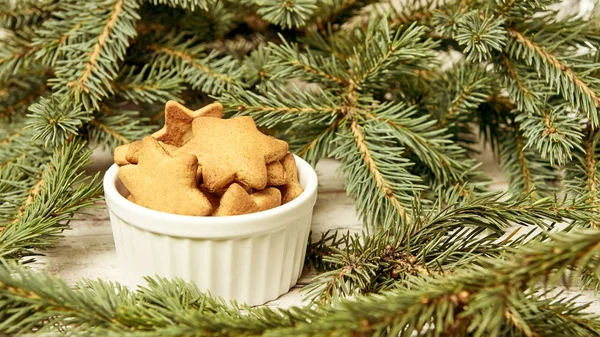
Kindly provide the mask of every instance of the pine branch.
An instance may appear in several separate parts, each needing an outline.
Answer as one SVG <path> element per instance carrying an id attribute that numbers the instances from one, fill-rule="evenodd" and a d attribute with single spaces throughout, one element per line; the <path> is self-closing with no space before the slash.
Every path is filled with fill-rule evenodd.
<path id="1" fill-rule="evenodd" d="M 213 0 L 147 0 L 151 3 L 155 5 L 167 5 L 173 7 L 187 9 L 194 11 L 198 8 L 198 9 L 207 10 L 209 6 L 213 4 Z"/>
<path id="2" fill-rule="evenodd" d="M 259 126 L 272 127 L 282 124 L 291 123 L 297 126 L 308 123 L 314 125 L 333 123 L 339 116 L 346 113 L 341 105 L 340 98 L 318 89 L 313 93 L 299 90 L 297 87 L 279 86 L 264 95 L 259 95 L 250 91 L 238 90 L 233 90 L 220 96 L 219 101 L 237 111 L 239 115 L 251 115 Z"/>
<path id="3" fill-rule="evenodd" d="M 538 229 L 549 230 L 549 223 L 567 223 L 573 226 L 583 226 L 598 217 L 584 199 L 559 201 L 552 198 L 545 198 L 532 203 L 527 196 L 519 196 L 506 199 L 506 194 L 498 193 L 478 198 L 463 199 L 459 190 L 445 200 L 439 197 L 431 209 L 425 210 L 419 205 L 413 207 L 415 215 L 405 226 L 399 228 L 393 223 L 370 234 L 357 235 L 345 234 L 338 238 L 337 235 L 324 235 L 321 241 L 309 246 L 307 259 L 328 272 L 319 275 L 304 289 L 313 300 L 325 302 L 331 299 L 359 294 L 376 293 L 396 287 L 412 276 L 445 275 L 458 268 L 479 263 L 478 257 L 500 257 L 508 247 L 516 247 L 527 241 L 545 239 L 545 235 L 533 233 Z M 513 238 L 522 228 L 518 228 L 502 239 L 505 229 L 515 225 L 523 226 L 528 234 Z M 323 248 L 323 242 L 331 244 Z"/>
<path id="4" fill-rule="evenodd" d="M 68 222 L 76 211 L 82 208 L 90 206 L 98 197 L 101 191 L 101 187 L 98 177 L 91 178 L 79 171 L 89 159 L 91 152 L 84 150 L 85 143 L 75 141 L 56 148 L 46 164 L 41 167 L 37 174 L 37 179 L 29 179 L 26 183 L 28 187 L 25 191 L 6 199 L 13 204 L 19 205 L 16 217 L 10 221 L 4 222 L 0 234 L 0 259 L 17 259 L 28 256 L 35 255 L 33 249 L 44 249 L 56 243 L 62 231 L 68 227 Z M 20 181 L 14 181 L 18 185 Z"/>
<path id="5" fill-rule="evenodd" d="M 16 30 L 26 26 L 35 25 L 50 16 L 52 12 L 56 10 L 58 6 L 57 1 L 53 0 L 46 0 L 42 1 L 32 0 L 21 0 L 16 2 L 4 1 L 0 4 L 0 26 L 6 29 Z"/>
<path id="6" fill-rule="evenodd" d="M 207 55 L 205 54 L 203 45 L 194 45 L 194 40 L 185 40 L 185 35 L 168 36 L 159 43 L 149 45 L 148 49 L 154 52 L 156 56 L 154 62 L 159 62 L 168 67 L 175 66 L 180 72 L 180 74 L 191 87 L 196 90 L 211 94 L 218 94 L 237 85 L 241 85 L 240 80 L 242 73 L 242 68 L 238 62 L 229 56 L 221 56 L 218 52 L 213 52 Z"/>
<path id="7" fill-rule="evenodd" d="M 9 78 L 18 74 L 21 69 L 28 69 L 38 65 L 34 58 L 37 47 L 33 46 L 31 42 L 34 34 L 30 29 L 24 29 L 16 32 L 5 37 L 0 43 L 0 80 L 4 81 Z"/>
<path id="8" fill-rule="evenodd" d="M 98 3 L 94 2 L 88 3 L 83 10 L 76 8 L 66 8 L 74 15 L 68 18 L 68 23 L 60 19 L 47 22 L 46 28 L 52 28 L 58 26 L 58 32 L 63 32 L 60 28 L 67 24 L 71 24 L 71 30 L 76 30 L 77 25 L 81 26 L 78 30 L 85 32 L 84 36 L 76 41 L 72 41 L 67 38 L 67 42 L 73 42 L 63 45 L 59 51 L 65 52 L 65 57 L 57 61 L 56 78 L 50 81 L 57 93 L 73 97 L 76 103 L 82 103 L 86 110 L 99 109 L 101 99 L 112 94 L 111 82 L 117 75 L 119 65 L 118 61 L 123 59 L 130 39 L 136 36 L 135 24 L 139 18 L 138 12 L 139 6 L 135 0 L 118 0 L 104 1 L 98 0 Z M 81 12 L 94 16 L 89 18 Z M 61 40 L 64 35 L 59 33 Z"/>
<path id="9" fill-rule="evenodd" d="M 466 54 L 467 61 L 480 62 L 490 59 L 494 51 L 501 51 L 505 47 L 507 38 L 506 31 L 503 26 L 504 20 L 493 15 L 489 16 L 486 12 L 472 11 L 461 18 L 457 25 L 456 33 L 453 37 L 463 49 L 462 52 Z"/>
<path id="10" fill-rule="evenodd" d="M 523 138 L 521 131 L 517 130 L 506 129 L 501 137 L 500 146 L 500 156 L 504 173 L 510 179 L 509 190 L 515 193 L 532 193 L 531 196 L 535 198 L 539 195 L 548 195 L 556 190 L 556 186 L 552 186 L 551 181 L 557 180 L 557 174 L 548 161 L 543 159 L 535 150 L 525 146 L 529 140 Z"/>
<path id="11" fill-rule="evenodd" d="M 41 96 L 43 96 L 47 91 L 48 87 L 46 83 L 46 76 L 34 74 L 29 74 L 25 75 L 17 75 L 8 80 L 4 88 L 0 92 L 0 120 L 9 120 L 22 117 L 22 112 L 26 111 L 29 106 Z"/>
<path id="12" fill-rule="evenodd" d="M 374 24 L 373 20 L 365 33 L 364 44 L 360 49 L 356 49 L 353 56 L 348 61 L 348 65 L 355 86 L 359 89 L 363 87 L 377 88 L 382 84 L 401 76 L 414 76 L 414 70 L 430 70 L 436 63 L 434 49 L 438 43 L 428 39 L 423 41 L 424 28 L 413 24 L 404 30 L 390 31 L 386 20 L 381 20 L 379 24 Z"/>
<path id="13" fill-rule="evenodd" d="M 402 156 L 403 148 L 392 143 L 381 136 L 376 128 L 368 124 L 362 126 L 354 119 L 343 127 L 339 132 L 340 141 L 337 149 L 333 151 L 332 156 L 343 161 L 340 169 L 347 177 L 345 184 L 348 194 L 355 197 L 357 210 L 367 223 L 374 226 L 382 226 L 388 223 L 403 223 L 407 217 L 407 206 L 411 204 L 413 193 L 417 192 L 423 188 L 418 177 L 410 174 L 406 169 L 410 165 L 409 161 Z"/>
<path id="14" fill-rule="evenodd" d="M 137 104 L 142 103 L 152 104 L 165 102 L 169 100 L 177 100 L 183 89 L 182 80 L 178 75 L 176 69 L 168 69 L 161 65 L 156 66 L 155 64 L 151 66 L 147 65 L 138 71 L 135 67 L 131 67 L 123 68 L 119 76 L 115 81 L 115 94 L 125 99 Z"/>
<path id="15" fill-rule="evenodd" d="M 244 314 L 240 314 L 239 307 L 228 307 L 184 286 L 181 282 L 159 280 L 160 286 L 132 293 L 119 286 L 116 291 L 123 296 L 115 298 L 114 285 L 101 281 L 87 283 L 88 287 L 69 288 L 54 277 L 47 276 L 5 263 L 0 270 L 0 297 L 7 303 L 0 311 L 0 332 L 25 332 L 34 326 L 47 331 L 54 326 L 98 336 L 196 336 L 200 330 L 206 336 L 224 335 L 309 336 L 332 334 L 341 335 L 361 334 L 376 335 L 392 334 L 404 336 L 427 331 L 433 336 L 452 335 L 459 332 L 483 335 L 498 335 L 516 328 L 522 331 L 548 331 L 549 323 L 562 323 L 573 336 L 599 335 L 598 329 L 599 317 L 581 312 L 587 307 L 562 298 L 551 300 L 536 295 L 536 282 L 544 280 L 548 287 L 575 276 L 564 272 L 586 266 L 592 270 L 596 269 L 600 260 L 600 235 L 599 231 L 582 230 L 574 232 L 552 235 L 549 242 L 533 242 L 519 248 L 509 248 L 504 259 L 481 259 L 478 267 L 464 268 L 446 277 L 409 278 L 403 286 L 376 296 L 358 296 L 353 299 L 335 301 L 333 305 L 286 309 L 244 308 Z"/>
<path id="16" fill-rule="evenodd" d="M 569 112 L 569 107 L 558 103 L 552 105 L 551 110 L 545 111 L 542 115 L 521 113 L 516 119 L 516 123 L 520 123 L 520 129 L 527 141 L 524 147 L 535 147 L 542 159 L 548 159 L 551 165 L 557 164 L 563 165 L 569 162 L 572 158 L 572 152 L 576 150 L 583 150 L 581 146 L 583 135 L 582 131 L 583 127 L 578 119 L 574 118 L 577 115 L 573 112 Z"/>
<path id="17" fill-rule="evenodd" d="M 595 126 L 600 122 L 597 112 L 597 107 L 600 106 L 600 99 L 596 91 L 587 84 L 585 77 L 581 77 L 570 67 L 556 56 L 552 54 L 543 47 L 515 29 L 509 28 L 507 32 L 510 39 L 506 47 L 508 55 L 516 59 L 524 61 L 529 66 L 533 66 L 539 75 L 544 77 L 548 85 L 549 85 L 558 92 L 576 108 L 580 108 L 592 121 Z"/>
<path id="18" fill-rule="evenodd" d="M 288 29 L 297 28 L 305 26 L 312 16 L 314 11 L 317 7 L 315 4 L 317 0 L 288 0 L 284 1 L 274 0 L 252 0 L 251 2 L 257 6 L 258 6 L 257 12 L 264 20 Z"/>
<path id="19" fill-rule="evenodd" d="M 140 113 L 137 111 L 126 110 L 104 106 L 101 112 L 96 114 L 95 118 L 86 125 L 85 130 L 89 140 L 94 143 L 102 144 L 102 146 L 112 149 L 119 145 L 128 143 L 139 140 L 155 131 L 157 127 L 153 125 L 149 125 L 147 119 L 140 117 Z"/>
<path id="20" fill-rule="evenodd" d="M 89 112 L 83 111 L 81 105 L 74 105 L 63 96 L 58 96 L 54 95 L 48 98 L 41 98 L 38 103 L 32 104 L 29 108 L 30 114 L 26 115 L 28 116 L 27 125 L 34 131 L 33 140 L 42 139 L 45 145 L 52 144 L 58 144 L 79 134 L 81 128 L 85 123 L 90 121 L 92 117 Z"/>

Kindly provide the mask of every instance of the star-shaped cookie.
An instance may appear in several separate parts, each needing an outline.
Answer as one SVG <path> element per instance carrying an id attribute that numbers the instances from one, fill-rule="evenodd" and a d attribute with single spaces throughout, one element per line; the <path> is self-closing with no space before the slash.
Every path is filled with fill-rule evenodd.
<path id="1" fill-rule="evenodd" d="M 203 187 L 212 192 L 219 190 L 235 181 L 255 189 L 264 189 L 267 183 L 267 164 L 279 160 L 285 156 L 288 150 L 288 144 L 284 141 L 262 134 L 257 128 L 252 118 L 247 116 L 228 119 L 210 118 L 196 118 L 193 122 L 193 138 L 183 146 L 177 150 L 176 155 L 185 153 L 197 155 L 202 171 Z"/>
<path id="2" fill-rule="evenodd" d="M 304 191 L 298 179 L 298 173 L 297 168 L 294 157 L 291 153 L 288 153 L 281 162 L 283 166 L 288 180 L 286 184 L 280 187 L 282 194 L 282 205 L 298 197 Z"/>
<path id="3" fill-rule="evenodd" d="M 132 196 L 131 200 L 142 206 L 159 211 L 176 214 L 201 216 L 208 215 L 212 212 L 212 207 L 208 199 L 196 186 L 196 173 L 198 165 L 197 158 L 193 155 L 182 154 L 176 157 L 170 156 L 154 137 L 145 137 L 141 142 L 138 154 L 138 165 L 126 165 L 119 168 L 119 177 Z"/>
<path id="4" fill-rule="evenodd" d="M 192 121 L 198 117 L 212 117 L 221 118 L 223 114 L 223 108 L 221 104 L 217 102 L 208 105 L 196 111 L 192 111 L 176 101 L 168 101 L 165 106 L 165 123 L 164 127 L 153 134 L 152 136 L 158 140 L 173 146 L 180 147 L 193 137 L 192 130 Z"/>

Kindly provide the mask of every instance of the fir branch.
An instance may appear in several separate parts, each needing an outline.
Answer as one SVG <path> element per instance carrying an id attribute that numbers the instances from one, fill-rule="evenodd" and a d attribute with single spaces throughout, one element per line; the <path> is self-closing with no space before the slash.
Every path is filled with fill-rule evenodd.
<path id="1" fill-rule="evenodd" d="M 598 217 L 583 200 L 571 201 L 546 198 L 532 203 L 527 196 L 519 196 L 506 199 L 506 194 L 500 193 L 478 198 L 464 199 L 458 190 L 446 200 L 439 198 L 431 209 L 425 210 L 419 205 L 413 207 L 415 216 L 404 226 L 399 228 L 394 224 L 389 224 L 368 235 L 345 234 L 339 238 L 335 235 L 324 235 L 321 240 L 312 246 L 320 248 L 308 258 L 326 272 L 317 276 L 305 289 L 309 297 L 317 301 L 326 301 L 336 298 L 381 291 L 395 287 L 412 276 L 437 274 L 442 275 L 458 268 L 479 263 L 478 257 L 499 257 L 505 253 L 506 248 L 518 246 L 529 240 L 542 240 L 546 235 L 533 234 L 536 229 L 549 230 L 548 223 L 565 222 L 573 226 L 582 225 Z M 515 225 L 523 226 L 528 233 L 515 239 L 513 237 L 521 228 L 516 229 L 506 238 L 502 238 L 505 229 Z M 332 243 L 325 249 L 322 242 Z"/>
<path id="2" fill-rule="evenodd" d="M 542 12 L 547 11 L 549 6 L 558 3 L 554 0 L 538 0 L 532 1 L 510 0 L 499 0 L 493 2 L 492 6 L 497 16 L 509 19 L 515 19 L 522 20 L 531 17 L 534 13 L 536 14 Z"/>
<path id="3" fill-rule="evenodd" d="M 274 0 L 253 0 L 252 3 L 258 6 L 257 12 L 264 20 L 288 29 L 301 27 L 305 26 L 316 8 L 316 0 L 288 0 L 284 1 Z"/>
<path id="4" fill-rule="evenodd" d="M 18 74 L 21 69 L 26 69 L 34 67 L 38 65 L 34 58 L 35 52 L 39 49 L 32 45 L 31 41 L 34 34 L 31 29 L 23 29 L 16 32 L 5 37 L 0 42 L 0 80 L 5 80 Z"/>
<path id="5" fill-rule="evenodd" d="M 201 90 L 206 93 L 217 94 L 236 85 L 241 85 L 240 80 L 242 73 L 242 68 L 236 60 L 229 56 L 221 56 L 218 52 L 213 52 L 207 55 L 203 53 L 204 49 L 203 45 L 191 46 L 194 42 L 182 40 L 184 36 L 173 37 L 173 40 L 169 43 L 167 38 L 163 40 L 164 44 L 152 44 L 147 47 L 157 55 L 155 62 L 161 62 L 167 66 L 174 65 L 178 68 L 186 82 L 190 84 L 193 89 Z"/>
<path id="6" fill-rule="evenodd" d="M 137 104 L 142 103 L 152 104 L 158 102 L 164 102 L 170 100 L 177 100 L 183 89 L 182 81 L 177 73 L 177 69 L 172 69 L 168 70 L 165 66 L 153 64 L 152 66 L 147 65 L 138 71 L 135 67 L 129 67 L 123 68 L 119 76 L 115 81 L 115 94 L 125 99 L 133 102 Z"/>
<path id="7" fill-rule="evenodd" d="M 41 1 L 35 0 L 21 0 L 19 1 L 3 1 L 0 5 L 0 26 L 6 29 L 16 30 L 21 28 L 24 26 L 36 25 L 42 20 L 48 18 L 52 12 L 56 10 L 58 6 L 58 2 L 54 0 L 45 0 Z"/>
<path id="8" fill-rule="evenodd" d="M 281 124 L 290 123 L 294 123 L 294 125 L 300 125 L 308 123 L 314 125 L 333 123 L 339 116 L 345 113 L 345 110 L 340 106 L 341 100 L 333 95 L 323 91 L 319 90 L 313 93 L 293 88 L 290 95 L 290 89 L 283 86 L 279 86 L 264 95 L 259 95 L 250 91 L 240 90 L 233 90 L 219 97 L 219 101 L 226 106 L 230 107 L 236 111 L 238 115 L 249 115 L 253 117 L 258 125 L 266 127 L 274 127 Z"/>
<path id="9" fill-rule="evenodd" d="M 581 143 L 583 137 L 582 126 L 578 119 L 574 118 L 577 114 L 568 112 L 568 107 L 558 104 L 553 104 L 554 107 L 540 115 L 529 113 L 523 113 L 516 117 L 516 122 L 520 124 L 520 129 L 527 141 L 525 147 L 534 146 L 543 159 L 548 159 L 551 165 L 557 164 L 561 165 L 565 164 L 572 159 L 572 152 L 577 149 L 582 150 Z"/>
<path id="10" fill-rule="evenodd" d="M 402 103 L 398 104 L 388 103 L 378 107 L 365 117 L 381 121 L 381 127 L 387 129 L 391 136 L 397 139 L 399 143 L 417 156 L 426 166 L 430 168 L 439 182 L 443 184 L 449 181 L 458 181 L 467 168 L 464 161 L 456 160 L 464 155 L 464 150 L 456 145 L 448 138 L 452 135 L 446 133 L 446 129 L 435 129 L 437 122 L 426 115 L 416 117 L 416 106 L 408 107 Z"/>
<path id="11" fill-rule="evenodd" d="M 64 59 L 66 46 L 77 43 L 81 35 L 82 27 L 86 27 L 93 16 L 89 14 L 83 18 L 79 18 L 78 23 L 74 25 L 61 20 L 49 20 L 36 29 L 37 35 L 33 38 L 32 43 L 37 49 L 35 56 L 42 64 L 52 67 L 56 66 L 59 59 Z"/>
<path id="12" fill-rule="evenodd" d="M 390 203 L 397 211 L 400 216 L 405 216 L 405 210 L 392 190 L 391 185 L 384 177 L 372 155 L 365 138 L 365 134 L 361 130 L 361 128 L 355 119 L 352 121 L 350 126 L 353 137 L 359 152 L 362 156 L 364 162 L 373 178 L 376 188 L 381 191 L 384 196 L 388 199 Z"/>
<path id="13" fill-rule="evenodd" d="M 585 130 L 586 134 L 582 143 L 583 147 L 573 152 L 573 159 L 566 167 L 564 181 L 566 190 L 586 197 L 589 204 L 594 209 L 599 209 L 600 205 L 600 151 L 598 148 L 598 133 L 590 127 Z M 598 222 L 590 222 L 591 227 L 598 228 Z"/>
<path id="14" fill-rule="evenodd" d="M 353 56 L 348 59 L 348 65 L 355 86 L 359 89 L 363 87 L 376 88 L 382 83 L 400 76 L 414 76 L 414 71 L 431 69 L 436 63 L 434 49 L 438 43 L 428 39 L 423 41 L 424 28 L 414 24 L 404 30 L 390 31 L 386 20 L 381 20 L 379 24 L 372 23 L 365 33 L 364 44 L 360 49 L 357 48 Z"/>
<path id="15" fill-rule="evenodd" d="M 431 20 L 435 12 L 442 2 L 438 0 L 428 0 L 424 1 L 420 0 L 408 0 L 400 6 L 397 5 L 392 7 L 392 14 L 390 20 L 391 27 L 408 25 L 417 22 L 423 24 L 428 23 L 427 20 Z"/>
<path id="16" fill-rule="evenodd" d="M 90 141 L 112 149 L 119 145 L 129 143 L 136 140 L 141 140 L 143 137 L 156 131 L 156 126 L 148 124 L 148 120 L 144 118 L 140 117 L 140 113 L 136 111 L 114 108 L 104 106 L 100 113 L 96 113 L 95 118 L 90 121 L 85 127 L 85 131 Z"/>
<path id="17" fill-rule="evenodd" d="M 342 119 L 339 119 L 322 130 L 318 130 L 315 134 L 313 127 L 311 132 L 302 132 L 301 128 L 298 133 L 297 131 L 298 136 L 289 142 L 290 150 L 307 160 L 311 165 L 315 166 L 320 159 L 330 156 L 337 145 L 337 132 Z"/>
<path id="18" fill-rule="evenodd" d="M 582 230 L 574 232 L 552 235 L 549 242 L 533 242 L 519 248 L 510 248 L 503 259 L 481 259 L 478 267 L 463 268 L 446 277 L 407 278 L 405 285 L 375 296 L 358 296 L 352 299 L 338 300 L 331 305 L 284 309 L 246 308 L 242 315 L 237 306 L 232 307 L 221 304 L 200 293 L 194 292 L 190 295 L 180 281 L 160 281 L 160 286 L 131 293 L 123 288 L 103 281 L 90 282 L 87 287 L 69 288 L 54 277 L 42 275 L 13 265 L 3 265 L 0 270 L 0 297 L 7 303 L 0 311 L 0 331 L 25 332 L 32 328 L 41 328 L 45 332 L 55 326 L 74 333 L 78 332 L 101 336 L 196 336 L 200 330 L 206 336 L 231 335 L 298 336 L 367 334 L 372 335 L 398 335 L 407 336 L 428 331 L 435 336 L 457 332 L 485 335 L 500 335 L 504 331 L 514 329 L 517 321 L 522 330 L 530 329 L 548 332 L 550 321 L 555 328 L 557 322 L 565 325 L 565 329 L 583 336 L 598 335 L 598 317 L 581 312 L 587 305 L 578 305 L 565 298 L 545 299 L 536 294 L 536 282 L 544 280 L 548 287 L 577 275 L 564 273 L 569 269 L 580 270 L 584 265 L 593 270 L 598 267 L 600 248 L 600 235 L 598 231 Z M 116 291 L 123 296 L 115 297 Z M 164 299 L 158 302 L 149 299 Z"/>
<path id="19" fill-rule="evenodd" d="M 28 127 L 34 131 L 33 140 L 42 139 L 45 145 L 52 144 L 58 144 L 79 134 L 81 128 L 84 124 L 92 119 L 91 113 L 83 111 L 81 105 L 74 105 L 64 97 L 54 95 L 48 98 L 41 98 L 40 101 L 30 106 L 27 123 Z"/>
<path id="20" fill-rule="evenodd" d="M 544 77 L 547 83 L 564 97 L 564 99 L 572 103 L 574 107 L 581 108 L 584 113 L 588 115 L 594 125 L 598 125 L 600 122 L 597 112 L 597 107 L 600 106 L 600 99 L 598 95 L 573 69 L 563 62 L 556 56 L 547 51 L 544 47 L 536 43 L 531 39 L 514 29 L 510 28 L 506 30 L 510 39 L 507 45 L 507 53 L 512 57 L 524 61 L 529 66 L 535 67 L 537 73 Z"/>
<path id="21" fill-rule="evenodd" d="M 360 19 L 362 14 L 369 11 L 377 11 L 376 5 L 382 3 L 376 0 L 317 0 L 318 10 L 315 12 L 311 21 L 314 22 L 316 27 L 320 30 L 325 30 L 327 25 L 338 24 L 355 19 Z"/>
<path id="22" fill-rule="evenodd" d="M 269 44 L 270 60 L 271 67 L 276 67 L 280 71 L 274 74 L 274 78 L 288 78 L 286 79 L 296 78 L 307 81 L 318 82 L 324 81 L 327 82 L 333 82 L 339 85 L 348 85 L 348 80 L 347 75 L 339 61 L 334 58 L 315 55 L 308 49 L 303 53 L 300 53 L 296 44 L 291 44 L 284 40 L 281 44 L 277 45 L 273 43 Z M 286 65 L 289 67 L 280 67 Z"/>
<path id="23" fill-rule="evenodd" d="M 444 80 L 434 84 L 434 91 L 441 94 L 434 97 L 435 114 L 439 121 L 438 126 L 444 128 L 461 128 L 468 121 L 472 119 L 473 114 L 479 105 L 485 102 L 492 92 L 492 87 L 494 78 L 489 75 L 480 68 L 467 63 L 463 63 L 445 74 Z"/>
<path id="24" fill-rule="evenodd" d="M 533 112 L 537 110 L 540 105 L 542 105 L 542 98 L 545 93 L 549 95 L 551 94 L 550 90 L 543 85 L 542 81 L 536 74 L 528 72 L 525 67 L 515 64 L 508 58 L 506 54 L 502 53 L 501 54 L 502 61 L 501 66 L 497 66 L 501 72 L 505 72 L 506 74 L 505 84 L 508 89 L 511 99 L 516 103 L 519 110 L 529 112 Z"/>
<path id="25" fill-rule="evenodd" d="M 91 205 L 98 197 L 101 191 L 101 187 L 98 176 L 91 178 L 79 171 L 89 159 L 91 151 L 84 151 L 85 142 L 75 141 L 56 148 L 48 162 L 43 166 L 39 176 L 39 180 L 30 180 L 29 187 L 16 201 L 21 200 L 17 217 L 10 221 L 3 224 L 4 229 L 0 233 L 0 258 L 16 259 L 26 256 L 36 255 L 31 249 L 44 249 L 56 243 L 61 232 L 68 227 L 67 223 L 77 210 Z"/>
<path id="26" fill-rule="evenodd" d="M 196 8 L 204 10 L 208 10 L 209 6 L 213 4 L 214 1 L 210 0 L 147 0 L 151 3 L 155 5 L 167 5 L 171 7 L 188 9 L 195 12 Z"/>
<path id="27" fill-rule="evenodd" d="M 510 180 L 509 189 L 515 193 L 532 193 L 531 196 L 535 198 L 539 195 L 546 195 L 556 190 L 556 186 L 552 186 L 551 181 L 557 179 L 557 174 L 547 160 L 542 159 L 540 155 L 534 150 L 525 146 L 527 144 L 527 140 L 523 138 L 521 131 L 517 130 L 506 129 L 501 137 L 500 144 L 500 156 L 503 170 L 505 174 Z"/>
<path id="28" fill-rule="evenodd" d="M 26 75 L 18 75 L 13 77 L 7 82 L 5 87 L 1 90 L 0 99 L 0 119 L 4 120 L 8 120 L 21 117 L 21 113 L 27 110 L 30 104 L 45 94 L 48 88 L 46 83 L 47 77 L 34 74 L 28 74 Z"/>
<path id="29" fill-rule="evenodd" d="M 476 11 L 472 11 L 471 13 L 464 15 L 458 23 L 456 32 L 453 36 L 460 46 L 465 48 L 461 51 L 466 54 L 467 61 L 480 62 L 490 59 L 493 51 L 500 51 L 505 47 L 507 38 L 506 31 L 503 26 L 504 20 L 484 12 Z"/>
<path id="30" fill-rule="evenodd" d="M 413 193 L 417 192 L 423 188 L 418 177 L 408 173 L 407 168 L 412 164 L 402 156 L 403 148 L 392 143 L 384 137 L 380 137 L 378 130 L 370 124 L 360 126 L 355 118 L 351 121 L 346 122 L 339 132 L 339 145 L 331 155 L 343 162 L 339 169 L 347 176 L 345 184 L 348 194 L 355 197 L 357 210 L 369 225 L 382 226 L 388 223 L 403 223 L 408 216 L 406 207 L 412 203 Z"/>
<path id="31" fill-rule="evenodd" d="M 85 31 L 85 37 L 73 44 L 67 44 L 60 49 L 66 53 L 65 58 L 57 60 L 56 78 L 51 80 L 53 87 L 58 93 L 74 97 L 76 103 L 82 103 L 86 110 L 98 109 L 100 100 L 113 92 L 109 82 L 117 76 L 118 66 L 117 61 L 123 59 L 130 39 L 136 36 L 135 24 L 139 18 L 138 12 L 139 6 L 135 0 L 113 0 L 111 1 L 101 1 L 97 4 L 93 3 L 87 4 L 85 8 L 91 14 L 95 16 L 91 19 L 80 15 L 81 10 L 77 11 L 71 8 L 75 14 L 71 24 L 75 27 L 80 24 L 81 30 Z M 47 27 L 51 28 L 53 24 L 60 25 L 60 23 L 50 22 Z M 81 21 L 85 21 L 85 26 Z"/>

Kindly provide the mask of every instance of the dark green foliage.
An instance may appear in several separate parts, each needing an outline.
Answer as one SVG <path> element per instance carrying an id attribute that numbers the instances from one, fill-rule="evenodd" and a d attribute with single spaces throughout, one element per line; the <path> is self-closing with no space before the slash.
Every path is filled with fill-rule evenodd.
<path id="1" fill-rule="evenodd" d="M 599 319 L 581 312 L 586 307 L 564 297 L 549 298 L 536 281 L 581 276 L 584 286 L 599 289 L 597 231 L 570 232 L 577 227 L 600 228 L 600 160 L 597 129 L 600 122 L 600 35 L 598 20 L 558 14 L 558 0 L 405 1 L 394 5 L 370 0 L 139 0 L 0 1 L 0 22 L 7 32 L 0 45 L 0 258 L 0 334 L 64 330 L 86 335 L 282 335 L 339 335 L 516 336 L 598 336 Z M 240 307 L 216 301 L 179 281 L 154 280 L 149 287 L 133 293 L 111 283 L 91 282 L 71 288 L 54 278 L 27 271 L 14 263 L 32 261 L 32 256 L 53 245 L 76 212 L 95 201 L 101 191 L 97 177 L 86 177 L 79 171 L 89 158 L 87 142 L 110 148 L 139 139 L 158 129 L 166 100 L 178 100 L 195 109 L 215 99 L 224 104 L 229 115 L 250 115 L 271 133 L 288 141 L 291 149 L 314 165 L 323 157 L 338 158 L 347 189 L 367 226 L 362 236 L 332 235 L 309 245 L 307 260 L 321 271 L 312 288 L 311 299 L 331 300 L 333 304 L 285 310 Z M 482 139 L 501 164 L 510 187 L 505 196 L 488 192 L 488 179 L 472 155 Z M 547 232 L 565 221 L 570 226 L 555 237 Z M 516 224 L 526 236 L 504 232 Z M 337 299 L 348 295 L 358 295 L 354 300 Z M 560 192 L 565 198 L 556 200 L 553 193 Z"/>
<path id="2" fill-rule="evenodd" d="M 227 304 L 206 296 L 193 285 L 176 280 L 149 279 L 150 285 L 135 292 L 105 281 L 83 281 L 71 289 L 63 281 L 6 262 L 0 268 L 0 301 L 5 304 L 0 309 L 0 330 L 10 333 L 27 332 L 34 326 L 44 332 L 53 328 L 70 329 L 71 333 L 93 336 L 197 336 L 200 330 L 203 335 L 321 336 L 332 335 L 347 336 L 355 334 L 411 336 L 415 333 L 426 331 L 428 336 L 463 336 L 468 333 L 478 336 L 526 335 L 527 331 L 542 332 L 546 336 L 564 336 L 565 331 L 571 336 L 600 336 L 600 319 L 595 315 L 582 312 L 589 304 L 576 304 L 564 296 L 548 296 L 558 282 L 572 280 L 585 265 L 598 271 L 600 234 L 596 231 L 582 230 L 576 232 L 552 236 L 549 242 L 534 241 L 519 248 L 509 248 L 502 259 L 480 258 L 475 266 L 459 269 L 449 276 L 408 277 L 403 284 L 375 296 L 357 296 L 352 299 L 339 299 L 330 304 L 274 309 L 267 307 L 250 308 Z M 539 289 L 539 281 L 544 281 L 546 291 Z"/>

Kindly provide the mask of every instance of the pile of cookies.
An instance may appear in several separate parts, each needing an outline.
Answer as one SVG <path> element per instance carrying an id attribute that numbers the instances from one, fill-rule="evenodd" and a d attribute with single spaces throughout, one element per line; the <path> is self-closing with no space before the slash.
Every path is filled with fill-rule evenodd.
<path id="1" fill-rule="evenodd" d="M 257 128 L 253 119 L 248 116 L 222 119 L 223 111 L 221 103 L 213 103 L 197 111 L 193 111 L 174 101 L 168 101 L 165 110 L 165 125 L 161 130 L 138 141 L 117 147 L 114 153 L 114 161 L 119 166 L 119 177 L 130 193 L 128 199 L 136 204 L 159 211 L 176 214 L 202 216 L 223 216 L 253 213 L 273 208 L 291 201 L 302 193 L 294 157 L 288 150 L 288 144 L 284 141 L 262 134 Z"/>

